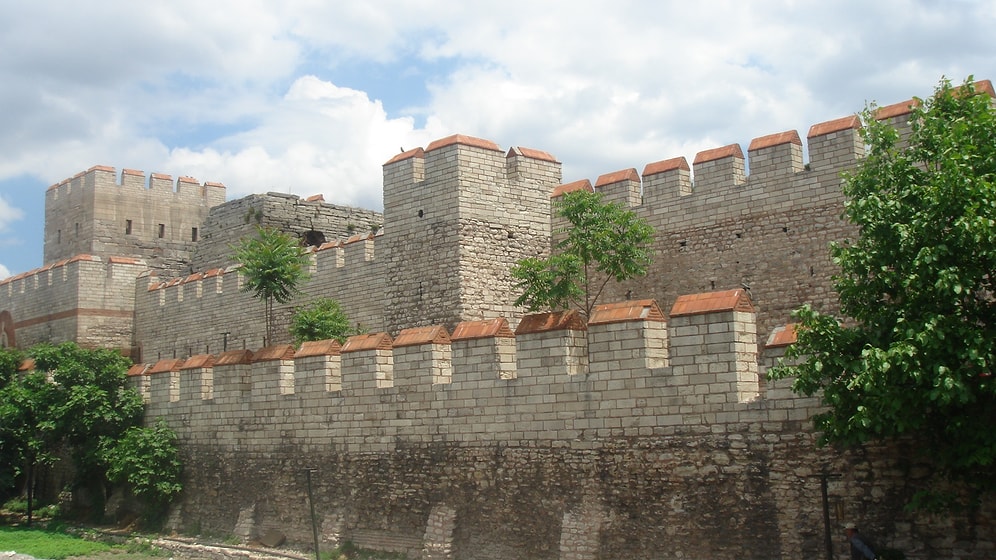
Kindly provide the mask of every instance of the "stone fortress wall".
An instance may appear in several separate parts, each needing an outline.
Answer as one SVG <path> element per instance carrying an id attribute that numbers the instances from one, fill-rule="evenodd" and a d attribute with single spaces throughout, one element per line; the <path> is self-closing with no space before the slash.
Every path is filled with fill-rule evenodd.
<path id="1" fill-rule="evenodd" d="M 110 241 L 125 214 L 96 212 L 98 196 L 86 198 L 86 184 L 114 186 L 114 172 L 99 167 L 49 190 L 66 216 L 53 223 L 58 247 L 79 223 L 81 239 L 69 252 L 91 247 L 94 253 L 50 262 L 46 240 L 46 267 L 0 282 L 0 331 L 6 344 L 65 339 L 129 349 L 139 361 L 132 379 L 149 396 L 149 421 L 161 416 L 181 434 L 188 471 L 187 489 L 170 522 L 178 529 L 236 532 L 248 538 L 275 527 L 300 544 L 310 542 L 302 472 L 317 468 L 323 537 L 430 558 L 754 558 L 822 556 L 823 532 L 819 482 L 826 473 L 834 525 L 855 519 L 913 558 L 989 558 L 994 538 L 992 505 L 942 519 L 899 512 L 910 496 L 909 481 L 927 472 L 912 461 L 903 443 L 844 452 L 815 448 L 809 421 L 815 401 L 793 397 L 784 385 L 760 381 L 784 344 L 792 340 L 788 311 L 806 302 L 833 311 L 827 244 L 855 234 L 842 220 L 841 176 L 864 155 L 856 117 L 815 124 L 807 133 L 809 164 L 803 162 L 801 137 L 792 131 L 756 138 L 745 157 L 736 144 L 699 153 L 691 164 L 679 157 L 603 175 L 596 180 L 562 184 L 560 163 L 548 153 L 458 135 L 397 155 L 384 165 L 384 215 L 271 193 L 213 205 L 196 226 L 177 218 L 178 238 L 158 242 L 163 209 L 140 219 L 152 236 L 118 248 Z M 612 288 L 606 300 L 622 302 L 585 325 L 569 315 L 526 316 L 515 307 L 510 268 L 517 259 L 550 251 L 550 198 L 576 188 L 590 188 L 633 208 L 657 229 L 655 262 L 648 277 Z M 311 245 L 312 275 L 298 304 L 331 295 L 372 334 L 354 337 L 342 347 L 326 341 L 295 349 L 275 339 L 263 347 L 261 305 L 239 291 L 240 280 L 223 249 L 242 232 L 272 218 Z M 187 203 L 196 213 L 220 187 L 205 183 Z M 910 101 L 877 112 L 903 128 Z M 96 329 L 79 326 L 110 309 L 121 321 Z M 151 186 L 126 202 L 156 206 Z M 197 182 L 180 180 L 173 199 Z"/>
<path id="2" fill-rule="evenodd" d="M 325 244 L 378 230 L 383 224 L 383 214 L 374 211 L 325 203 L 321 195 L 302 199 L 294 195 L 270 192 L 265 194 L 254 194 L 220 204 L 212 208 L 203 224 L 202 234 L 189 262 L 188 274 L 219 267 L 223 268 L 235 264 L 232 258 L 232 246 L 237 244 L 241 238 L 255 235 L 257 227 L 274 228 L 288 233 L 301 240 L 304 245 L 317 248 Z"/>
<path id="3" fill-rule="evenodd" d="M 575 312 L 526 315 L 513 334 L 506 319 L 461 322 L 451 331 L 441 325 L 403 329 L 395 338 L 384 332 L 353 336 L 342 346 L 330 340 L 165 360 L 133 366 L 129 378 L 149 402 L 148 416 L 166 419 L 183 440 L 187 469 L 195 472 L 173 517 L 176 529 L 220 534 L 282 532 L 293 542 L 309 543 L 312 535 L 306 504 L 305 470 L 311 470 L 323 548 L 344 542 L 426 558 L 497 559 L 506 558 L 812 558 L 825 556 L 819 477 L 833 474 L 828 496 L 835 528 L 853 518 L 914 558 L 983 558 L 992 551 L 991 507 L 949 520 L 958 530 L 937 532 L 937 518 L 899 513 L 910 496 L 908 481 L 924 468 L 912 463 L 907 449 L 870 447 L 844 454 L 816 447 L 808 422 L 821 403 L 792 394 L 789 381 L 760 382 L 794 337 L 791 328 L 776 329 L 759 355 L 754 306 L 743 289 L 678 297 L 667 317 L 652 299 L 599 305 L 586 325 Z"/>
<path id="4" fill-rule="evenodd" d="M 602 175 L 593 186 L 588 180 L 561 185 L 560 164 L 547 153 L 520 147 L 504 152 L 488 140 L 457 136 L 397 155 L 384 165 L 385 222 L 377 236 L 353 236 L 364 241 L 363 256 L 346 265 L 345 250 L 331 260 L 322 253 L 335 242 L 314 251 L 314 272 L 298 305 L 319 294 L 334 294 L 348 314 L 367 329 L 397 333 L 401 328 L 438 323 L 451 327 L 461 320 L 508 317 L 514 327 L 523 311 L 512 306 L 514 287 L 509 264 L 548 251 L 551 227 L 549 197 L 578 187 L 602 192 L 607 199 L 628 205 L 657 228 L 656 258 L 647 277 L 608 287 L 608 299 L 653 298 L 667 305 L 679 295 L 747 285 L 761 310 L 760 322 L 765 332 L 785 322 L 791 311 L 807 301 L 832 310 L 835 304 L 829 280 L 834 271 L 827 255 L 827 243 L 854 233 L 839 217 L 844 207 L 839 175 L 864 155 L 856 116 L 811 126 L 807 140 L 811 163 L 803 165 L 800 135 L 790 131 L 753 140 L 747 162 L 736 145 L 699 153 L 692 169 L 682 157 L 646 165 L 642 176 L 632 169 Z M 136 339 L 143 348 L 142 359 L 184 356 L 218 347 L 224 332 L 243 349 L 261 346 L 263 329 L 259 304 L 237 290 L 236 273 L 227 281 L 211 280 L 213 288 L 195 287 L 210 269 L 195 270 L 183 279 L 155 278 L 153 284 L 136 289 Z M 206 317 L 207 323 L 170 321 L 170 317 Z M 237 216 L 251 199 L 240 199 Z M 289 317 L 292 305 L 279 311 Z"/>
<path id="5" fill-rule="evenodd" d="M 80 253 L 74 257 L 57 261 L 35 270 L 8 278 L 0 283 L 0 309 L 5 315 L 3 330 L 6 334 L 6 346 L 28 347 L 38 343 L 71 340 L 86 340 L 90 345 L 118 349 L 130 354 L 134 323 L 134 284 L 136 276 L 145 272 L 149 266 L 144 260 L 128 257 L 99 257 Z"/>

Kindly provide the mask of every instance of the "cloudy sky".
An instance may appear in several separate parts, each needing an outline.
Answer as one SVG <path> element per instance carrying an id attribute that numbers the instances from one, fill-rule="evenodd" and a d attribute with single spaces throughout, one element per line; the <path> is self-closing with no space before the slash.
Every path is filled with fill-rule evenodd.
<path id="1" fill-rule="evenodd" d="M 0 278 L 41 266 L 44 189 L 96 164 L 224 182 L 230 199 L 254 192 L 323 193 L 327 201 L 381 210 L 381 165 L 397 153 L 455 133 L 491 139 L 502 147 L 521 146 L 548 151 L 562 161 L 565 183 L 681 155 L 691 160 L 698 151 L 737 142 L 745 148 L 753 137 L 795 128 L 804 137 L 810 125 L 858 112 L 869 102 L 887 104 L 930 94 L 941 77 L 996 79 L 996 2 L 901 0 L 723 2 L 540 0 L 532 2 L 425 1 L 241 0 L 102 1 L 0 0 Z"/>

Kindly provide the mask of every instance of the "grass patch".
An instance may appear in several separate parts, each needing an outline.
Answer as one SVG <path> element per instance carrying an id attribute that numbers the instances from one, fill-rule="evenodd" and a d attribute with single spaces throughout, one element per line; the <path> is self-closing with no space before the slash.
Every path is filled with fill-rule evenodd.
<path id="1" fill-rule="evenodd" d="M 55 560 L 61 560 L 73 556 L 88 556 L 113 550 L 111 546 L 101 542 L 86 540 L 64 533 L 39 529 L 32 529 L 17 527 L 0 527 L 0 550 L 8 551 L 10 550 L 40 558 Z"/>

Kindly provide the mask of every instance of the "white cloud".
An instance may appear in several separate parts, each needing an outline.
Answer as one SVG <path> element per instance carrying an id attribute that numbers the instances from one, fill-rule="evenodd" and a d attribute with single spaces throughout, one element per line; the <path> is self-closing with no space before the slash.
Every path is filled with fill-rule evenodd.
<path id="1" fill-rule="evenodd" d="M 181 169 L 203 180 L 223 177 L 231 197 L 266 191 L 290 192 L 304 196 L 323 193 L 327 200 L 350 205 L 381 208 L 381 165 L 401 147 L 423 145 L 432 139 L 430 132 L 415 129 L 412 118 L 389 119 L 380 102 L 369 99 L 365 93 L 336 85 L 312 76 L 304 76 L 294 82 L 286 94 L 266 115 L 263 121 L 251 130 L 220 139 L 212 147 L 200 150 L 185 148 L 173 150 L 165 163 L 168 168 Z"/>
<path id="2" fill-rule="evenodd" d="M 0 194 L 0 232 L 9 231 L 12 223 L 23 218 L 23 211 L 20 209 L 13 206 Z"/>

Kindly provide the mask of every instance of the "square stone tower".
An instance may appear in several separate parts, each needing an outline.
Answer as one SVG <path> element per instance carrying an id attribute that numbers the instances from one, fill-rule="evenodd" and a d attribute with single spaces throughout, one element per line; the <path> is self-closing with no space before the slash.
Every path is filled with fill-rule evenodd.
<path id="1" fill-rule="evenodd" d="M 401 153 L 384 165 L 384 207 L 387 287 L 386 324 L 391 333 L 410 327 L 445 324 L 452 328 L 459 321 L 506 317 L 517 318 L 522 312 L 512 304 L 517 296 L 510 270 L 523 257 L 547 254 L 550 242 L 550 194 L 561 181 L 561 164 L 548 153 L 524 148 L 510 148 L 506 154 L 494 142 L 456 134 L 434 142 L 424 149 L 420 148 Z"/>

